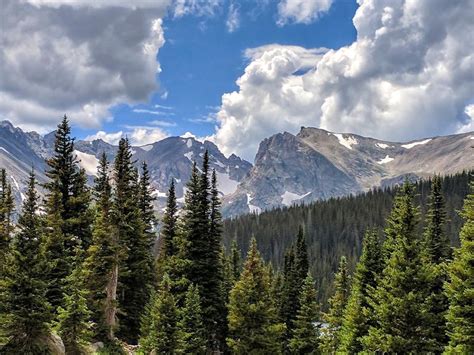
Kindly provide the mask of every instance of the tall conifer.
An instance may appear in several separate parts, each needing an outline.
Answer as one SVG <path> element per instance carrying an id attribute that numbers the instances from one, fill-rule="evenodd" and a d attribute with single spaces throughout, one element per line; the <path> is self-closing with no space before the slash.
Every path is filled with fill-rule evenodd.
<path id="1" fill-rule="evenodd" d="M 32 171 L 29 178 L 27 191 L 18 223 L 18 232 L 13 239 L 11 252 L 8 256 L 1 290 L 3 307 L 0 324 L 9 342 L 0 350 L 7 354 L 32 354 L 43 353 L 47 351 L 44 347 L 44 339 L 50 335 L 50 323 L 52 319 L 51 308 L 46 298 L 46 285 L 42 277 L 44 270 L 44 263 L 43 254 L 39 252 L 41 236 L 41 225 L 38 212 L 35 172 Z"/>
<path id="2" fill-rule="evenodd" d="M 474 183 L 471 182 L 469 195 L 465 198 L 462 214 L 464 221 L 464 225 L 460 233 L 460 247 L 454 251 L 454 258 L 448 269 L 448 280 L 445 286 L 446 294 L 449 300 L 449 309 L 447 313 L 447 326 L 449 341 L 446 352 L 450 354 L 470 354 L 474 353 Z"/>
<path id="3" fill-rule="evenodd" d="M 242 273 L 239 280 L 231 291 L 229 305 L 229 334 L 227 341 L 232 353 L 239 354 L 259 353 L 264 354 L 277 354 L 281 352 L 280 338 L 284 330 L 284 324 L 278 322 L 277 316 L 273 301 L 270 296 L 270 277 L 258 250 L 255 239 L 252 239 L 251 245 L 248 253 Z"/>
<path id="4" fill-rule="evenodd" d="M 340 260 L 339 267 L 334 280 L 334 294 L 329 300 L 329 311 L 323 315 L 323 321 L 328 324 L 322 331 L 322 337 L 321 350 L 325 353 L 334 353 L 340 345 L 340 334 L 343 317 L 343 313 L 348 301 L 350 289 L 350 276 L 348 271 L 347 260 L 343 255 Z"/>
<path id="5" fill-rule="evenodd" d="M 344 313 L 340 335 L 340 344 L 339 351 L 347 353 L 357 353 L 362 350 L 361 337 L 367 335 L 368 329 L 370 325 L 374 325 L 373 313 L 373 309 L 369 303 L 370 294 L 375 290 L 377 280 L 381 273 L 383 267 L 382 252 L 378 234 L 375 230 L 368 230 L 364 237 L 362 254 L 356 268 L 349 299 L 346 307 Z"/>
<path id="6" fill-rule="evenodd" d="M 386 231 L 387 238 L 383 246 L 387 257 L 382 275 L 372 296 L 370 302 L 374 310 L 374 318 L 377 323 L 369 327 L 368 335 L 364 336 L 362 340 L 365 351 L 377 351 L 403 353 L 421 353 L 429 350 L 429 318 L 424 305 L 427 295 L 427 277 L 421 256 L 421 239 L 417 232 L 418 214 L 418 208 L 415 206 L 413 188 L 409 182 L 405 182 L 395 199 L 394 206 L 388 220 Z"/>

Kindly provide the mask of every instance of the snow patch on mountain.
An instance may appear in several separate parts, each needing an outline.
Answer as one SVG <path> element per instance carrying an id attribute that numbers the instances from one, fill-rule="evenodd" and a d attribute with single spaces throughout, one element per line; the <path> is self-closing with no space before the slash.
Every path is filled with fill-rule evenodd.
<path id="1" fill-rule="evenodd" d="M 232 179 L 230 177 L 228 173 L 224 173 L 216 172 L 218 185 L 218 190 L 225 195 L 231 194 L 235 192 L 239 183 L 239 182 Z"/>
<path id="2" fill-rule="evenodd" d="M 311 193 L 311 191 L 301 195 L 287 191 L 285 191 L 285 193 L 281 195 L 282 200 L 282 204 L 286 206 L 291 206 L 294 202 L 299 200 L 305 197 Z"/>
<path id="3" fill-rule="evenodd" d="M 93 175 L 93 176 L 97 175 L 97 167 L 99 163 L 99 160 L 94 155 L 82 152 L 75 150 L 74 152 L 76 155 L 79 161 L 79 165 L 85 170 L 88 175 Z"/>
<path id="4" fill-rule="evenodd" d="M 342 134 L 336 133 L 332 134 L 337 138 L 340 144 L 347 148 L 352 150 L 352 145 L 357 145 L 358 143 L 356 139 L 354 137 L 350 136 L 344 137 L 344 135 Z"/>
<path id="5" fill-rule="evenodd" d="M 192 162 L 192 160 L 193 152 L 191 151 L 184 154 L 184 155 L 186 158 Z"/>
<path id="6" fill-rule="evenodd" d="M 153 147 L 153 145 L 144 145 L 146 146 L 141 146 L 140 148 L 146 151 L 150 151 Z"/>
<path id="7" fill-rule="evenodd" d="M 156 190 L 152 191 L 151 195 L 155 197 L 162 197 L 166 198 L 167 197 L 167 193 L 163 192 L 161 192 L 157 189 L 154 189 Z"/>
<path id="8" fill-rule="evenodd" d="M 247 195 L 247 205 L 250 211 L 250 213 L 257 213 L 257 214 L 261 213 L 261 208 L 257 206 L 253 205 L 250 203 L 252 198 L 251 197 L 251 196 L 248 192 Z"/>
<path id="9" fill-rule="evenodd" d="M 389 147 L 389 145 L 384 143 L 376 143 L 375 145 L 380 148 L 383 149 L 385 149 Z"/>
<path id="10" fill-rule="evenodd" d="M 394 158 L 393 158 L 388 155 L 386 155 L 386 157 L 382 159 L 377 162 L 379 164 L 385 164 L 390 162 L 394 160 Z"/>
<path id="11" fill-rule="evenodd" d="M 2 147 L 0 147 L 0 151 L 1 150 L 5 152 L 10 155 L 12 154 L 6 149 Z"/>
<path id="12" fill-rule="evenodd" d="M 401 146 L 406 149 L 410 149 L 418 145 L 423 145 L 431 141 L 432 139 L 430 138 L 422 141 L 420 141 L 414 142 L 402 145 Z"/>
<path id="13" fill-rule="evenodd" d="M 191 148 L 193 143 L 192 140 L 193 139 L 187 139 L 187 140 L 186 144 L 188 148 Z"/>

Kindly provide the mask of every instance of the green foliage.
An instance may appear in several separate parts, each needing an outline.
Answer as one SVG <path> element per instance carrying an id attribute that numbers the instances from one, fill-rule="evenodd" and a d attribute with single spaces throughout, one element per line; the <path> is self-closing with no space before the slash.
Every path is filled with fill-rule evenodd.
<path id="1" fill-rule="evenodd" d="M 374 311 L 374 317 L 376 324 L 369 327 L 368 334 L 363 339 L 364 349 L 368 351 L 378 351 L 402 353 L 421 353 L 428 350 L 429 336 L 429 315 L 426 311 L 425 301 L 428 294 L 427 287 L 427 273 L 421 258 L 421 239 L 417 231 L 419 213 L 414 201 L 413 187 L 406 181 L 395 200 L 393 209 L 388 221 L 385 232 L 386 236 L 384 247 L 386 258 L 384 270 L 370 301 Z"/>
<path id="2" fill-rule="evenodd" d="M 204 314 L 204 324 L 207 334 L 209 349 L 217 349 L 223 340 L 218 337 L 225 332 L 225 322 L 222 315 L 225 311 L 223 292 L 223 266 L 221 262 L 221 220 L 217 187 L 217 182 L 213 173 L 212 181 L 209 181 L 209 156 L 207 150 L 204 155 L 202 168 L 200 174 L 194 163 L 191 177 L 187 187 L 182 227 L 183 235 L 183 258 L 187 263 L 186 272 L 184 278 L 198 287 L 200 292 L 202 309 Z"/>
<path id="3" fill-rule="evenodd" d="M 153 350 L 158 354 L 173 354 L 178 346 L 178 312 L 176 308 L 174 298 L 171 292 L 169 277 L 165 274 L 157 292 L 151 300 L 147 315 L 144 319 L 141 330 L 141 337 L 139 342 L 141 351 L 145 354 L 149 354 Z"/>
<path id="4" fill-rule="evenodd" d="M 319 327 L 317 324 L 319 321 L 319 306 L 316 299 L 316 291 L 314 287 L 314 279 L 308 274 L 304 281 L 299 299 L 299 307 L 292 332 L 292 336 L 289 342 L 289 348 L 292 354 L 315 354 L 319 353 Z"/>
<path id="5" fill-rule="evenodd" d="M 180 310 L 180 319 L 178 325 L 178 347 L 177 352 L 184 354 L 206 354 L 206 342 L 207 344 L 206 333 L 203 324 L 203 316 L 198 288 L 191 284 L 186 294 L 184 307 Z"/>
<path id="6" fill-rule="evenodd" d="M 6 255 L 8 252 L 9 246 L 11 239 L 11 234 L 13 230 L 12 215 L 14 208 L 14 204 L 11 186 L 7 181 L 6 169 L 0 169 L 0 265 L 5 265 L 4 264 Z M 1 274 L 1 266 L 0 267 L 0 276 Z"/>
<path id="7" fill-rule="evenodd" d="M 447 274 L 446 270 L 451 251 L 448 238 L 445 231 L 446 227 L 446 218 L 445 203 L 441 189 L 441 177 L 435 176 L 432 181 L 428 212 L 426 216 L 427 221 L 422 246 L 422 258 L 428 274 L 427 287 L 428 295 L 426 299 L 426 312 L 430 315 L 429 324 L 429 342 L 426 347 L 432 352 L 441 353 L 447 343 L 446 328 L 446 321 L 445 317 L 448 307 L 448 299 L 444 293 L 443 286 L 447 278 Z"/>
<path id="8" fill-rule="evenodd" d="M 391 210 L 394 196 L 400 188 L 375 189 L 363 194 L 318 201 L 300 206 L 294 206 L 286 208 L 278 208 L 258 214 L 250 214 L 224 220 L 223 237 L 227 250 L 234 239 L 240 248 L 247 251 L 251 237 L 255 235 L 263 257 L 271 262 L 278 269 L 283 269 L 285 253 L 295 240 L 295 233 L 301 225 L 304 229 L 308 251 L 310 270 L 318 286 L 318 300 L 326 311 L 327 300 L 331 294 L 334 275 L 341 256 L 346 256 L 349 267 L 352 271 L 362 251 L 362 241 L 365 231 L 370 228 L 382 229 L 385 225 L 385 221 Z M 452 245 L 459 245 L 459 231 L 463 222 L 457 211 L 461 209 L 463 201 L 468 192 L 469 181 L 474 178 L 467 171 L 450 176 L 441 177 L 441 189 L 445 199 L 447 225 L 445 231 Z M 426 204 L 430 191 L 431 181 L 425 180 L 415 183 L 415 201 L 422 206 L 422 217 L 426 212 Z M 422 234 L 423 225 L 419 225 L 418 230 Z"/>
<path id="9" fill-rule="evenodd" d="M 329 300 L 329 311 L 323 315 L 323 321 L 327 323 L 322 332 L 322 338 L 321 349 L 323 353 L 334 353 L 338 348 L 340 344 L 340 331 L 342 324 L 343 315 L 345 307 L 346 307 L 350 291 L 350 277 L 348 272 L 347 259 L 342 255 L 339 265 L 339 269 L 335 277 L 334 287 L 335 291 L 333 295 Z"/>
<path id="10" fill-rule="evenodd" d="M 89 294 L 85 288 L 83 280 L 84 274 L 81 261 L 82 257 L 80 248 L 76 248 L 75 267 L 71 274 L 66 279 L 66 284 L 64 296 L 64 308 L 59 307 L 58 312 L 58 320 L 56 326 L 58 333 L 61 337 L 65 346 L 66 354 L 83 354 L 85 351 L 85 346 L 90 339 L 92 323 L 90 321 L 91 312 L 87 306 L 87 298 Z"/>
<path id="11" fill-rule="evenodd" d="M 167 198 L 167 202 L 166 206 L 165 213 L 162 219 L 163 224 L 160 233 L 162 241 L 160 253 L 160 256 L 165 257 L 169 257 L 176 254 L 175 246 L 177 233 L 178 233 L 177 228 L 178 219 L 177 212 L 178 212 L 175 191 L 175 186 L 174 179 L 172 179 L 170 185 Z"/>
<path id="12" fill-rule="evenodd" d="M 281 352 L 281 346 L 279 341 L 284 330 L 284 325 L 278 322 L 273 302 L 270 291 L 270 279 L 260 254 L 257 249 L 256 241 L 253 240 L 245 262 L 244 268 L 239 280 L 231 291 L 229 305 L 229 334 L 227 342 L 232 352 L 236 354 L 276 354 Z"/>
<path id="13" fill-rule="evenodd" d="M 449 343 L 445 352 L 452 354 L 472 354 L 474 351 L 474 184 L 471 182 L 471 192 L 466 198 L 462 212 L 462 216 L 465 222 L 460 234 L 461 245 L 455 252 L 453 260 L 448 269 L 448 281 L 445 285 L 446 294 L 449 300 L 449 309 L 447 313 L 447 331 L 449 338 Z"/>
<path id="14" fill-rule="evenodd" d="M 94 322 L 93 335 L 95 339 L 105 339 L 109 342 L 113 340 L 115 327 L 115 316 L 117 305 L 116 299 L 117 271 L 120 253 L 118 241 L 111 220 L 111 186 L 109 180 L 108 169 L 109 165 L 105 154 L 103 154 L 100 160 L 94 189 L 96 201 L 96 212 L 93 227 L 92 243 L 87 250 L 86 258 L 84 262 L 84 272 L 85 286 L 89 293 L 88 302 L 88 307 L 92 313 L 91 317 Z"/>
<path id="15" fill-rule="evenodd" d="M 11 251 L 8 255 L 4 270 L 4 275 L 1 280 L 1 295 L 2 311 L 0 324 L 4 335 L 7 339 L 7 344 L 1 351 L 5 353 L 19 354 L 38 353 L 44 350 L 42 339 L 50 334 L 50 323 L 52 319 L 51 308 L 46 298 L 46 285 L 42 278 L 44 270 L 44 263 L 43 254 L 38 253 L 41 235 L 41 227 L 38 213 L 35 173 L 31 172 L 28 184 L 28 189 L 17 226 L 18 232 L 13 239 Z"/>
<path id="16" fill-rule="evenodd" d="M 114 198 L 112 208 L 112 221 L 122 253 L 119 262 L 120 271 L 119 276 L 120 281 L 118 290 L 119 300 L 119 308 L 121 312 L 120 327 L 119 332 L 121 337 L 130 343 L 135 344 L 138 338 L 140 326 L 140 320 L 150 295 L 150 290 L 154 280 L 154 269 L 149 236 L 145 233 L 146 227 L 139 205 L 139 187 L 137 170 L 133 167 L 131 148 L 127 139 L 121 139 L 119 145 L 114 164 L 114 179 L 115 183 Z"/>
<path id="17" fill-rule="evenodd" d="M 373 313 L 373 309 L 369 302 L 370 294 L 376 286 L 376 282 L 382 271 L 383 265 L 382 252 L 378 234 L 375 230 L 368 230 L 364 237 L 362 255 L 357 265 L 353 280 L 350 294 L 347 305 L 344 312 L 341 331 L 339 335 L 340 341 L 339 351 L 346 353 L 357 353 L 362 351 L 361 337 L 366 336 L 370 325 L 374 325 Z"/>

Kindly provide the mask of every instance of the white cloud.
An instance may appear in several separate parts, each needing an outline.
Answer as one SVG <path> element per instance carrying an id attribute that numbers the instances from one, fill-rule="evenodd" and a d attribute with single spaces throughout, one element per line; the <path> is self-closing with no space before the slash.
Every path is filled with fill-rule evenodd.
<path id="1" fill-rule="evenodd" d="M 288 23 L 299 23 L 308 24 L 316 20 L 324 13 L 328 12 L 334 0 L 281 0 L 278 6 L 278 13 L 279 17 L 277 23 L 280 25 L 284 25 Z"/>
<path id="2" fill-rule="evenodd" d="M 214 16 L 215 14 L 220 8 L 222 6 L 223 0 L 173 0 L 173 12 L 175 17 L 180 17 L 192 14 L 192 15 L 197 16 Z"/>
<path id="3" fill-rule="evenodd" d="M 265 137 L 285 130 L 295 133 L 302 126 L 315 126 L 338 132 L 349 132 L 372 136 L 387 140 L 412 140 L 440 134 L 448 134 L 464 129 L 473 123 L 464 107 L 474 99 L 474 21 L 474 3 L 468 0 L 452 2 L 437 0 L 430 1 L 400 0 L 360 0 L 360 5 L 353 19 L 357 32 L 357 39 L 353 44 L 318 55 L 314 51 L 281 46 L 254 49 L 244 73 L 237 81 L 238 91 L 224 94 L 218 115 L 219 125 L 214 139 L 226 154 L 234 152 L 252 160 L 259 143 Z M 301 70 L 305 66 L 310 69 Z"/>
<path id="4" fill-rule="evenodd" d="M 91 141 L 98 139 L 101 139 L 106 142 L 110 144 L 117 145 L 121 138 L 127 137 L 132 145 L 137 146 L 145 145 L 153 143 L 161 140 L 169 136 L 167 133 L 159 128 L 147 127 L 136 127 L 127 131 L 123 131 L 113 132 L 107 133 L 103 131 L 98 131 L 96 134 L 87 136 L 84 140 Z"/>
<path id="5" fill-rule="evenodd" d="M 136 113 L 142 113 L 154 115 L 159 116 L 164 116 L 169 115 L 167 116 L 174 115 L 174 113 L 173 112 L 169 112 L 157 111 L 145 109 L 133 109 L 133 112 Z"/>
<path id="6" fill-rule="evenodd" d="M 236 31 L 240 26 L 240 17 L 239 8 L 232 2 L 229 6 L 227 18 L 226 23 L 227 30 L 231 33 Z"/>
<path id="7" fill-rule="evenodd" d="M 109 115 L 108 109 L 115 104 L 121 102 L 133 103 L 146 101 L 151 93 L 157 89 L 156 75 L 161 70 L 155 56 L 164 43 L 164 38 L 161 19 L 165 14 L 170 0 L 139 1 L 130 6 L 128 1 L 120 0 L 91 1 L 39 0 L 22 1 L 4 0 L 2 4 L 2 20 L 0 24 L 0 64 L 2 80 L 0 86 L 0 115 L 25 128 L 43 131 L 53 128 L 65 112 L 73 122 L 84 127 L 98 127 Z"/>

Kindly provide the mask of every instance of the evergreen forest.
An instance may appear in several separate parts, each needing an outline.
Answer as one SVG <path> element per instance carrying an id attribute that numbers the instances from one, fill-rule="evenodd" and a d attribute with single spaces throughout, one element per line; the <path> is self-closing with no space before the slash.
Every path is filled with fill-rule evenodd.
<path id="1" fill-rule="evenodd" d="M 216 173 L 209 168 L 209 157 L 206 151 L 201 167 L 194 164 L 187 186 L 184 205 L 178 205 L 173 180 L 170 184 L 164 215 L 157 218 L 146 161 L 137 170 L 129 140 L 121 138 L 114 162 L 102 154 L 93 186 L 88 185 L 86 173 L 78 164 L 69 122 L 65 115 L 55 134 L 55 154 L 47 161 L 49 182 L 41 186 L 41 197 L 33 166 L 18 219 L 13 218 L 14 202 L 6 170 L 0 172 L 0 354 L 321 354 L 392 353 L 474 354 L 474 185 L 471 172 L 412 183 L 389 189 L 377 189 L 361 195 L 335 199 L 224 220 L 220 211 L 221 202 Z"/>

